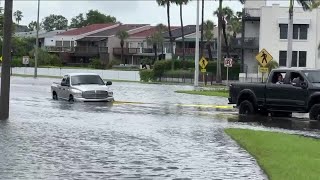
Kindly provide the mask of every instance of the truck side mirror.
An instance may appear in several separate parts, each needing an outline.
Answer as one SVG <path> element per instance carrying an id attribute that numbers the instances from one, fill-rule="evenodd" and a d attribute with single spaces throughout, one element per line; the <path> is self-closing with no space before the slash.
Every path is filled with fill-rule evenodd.
<path id="1" fill-rule="evenodd" d="M 301 88 L 306 89 L 308 86 L 306 82 L 301 82 L 300 85 Z"/>
<path id="2" fill-rule="evenodd" d="M 67 86 L 66 82 L 61 82 L 61 86 Z"/>
<path id="3" fill-rule="evenodd" d="M 112 82 L 111 81 L 107 81 L 106 84 L 107 85 L 105 86 L 112 85 Z"/>

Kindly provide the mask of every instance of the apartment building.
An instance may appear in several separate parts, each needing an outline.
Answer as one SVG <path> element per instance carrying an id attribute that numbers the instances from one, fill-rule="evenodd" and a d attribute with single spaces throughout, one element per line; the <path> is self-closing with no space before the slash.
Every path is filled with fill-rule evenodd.
<path id="1" fill-rule="evenodd" d="M 265 48 L 273 57 L 274 61 L 278 62 L 280 66 L 286 66 L 287 56 L 287 47 L 288 43 L 287 39 L 288 31 L 288 7 L 282 7 L 278 4 L 275 4 L 268 6 L 266 0 L 262 0 L 258 1 L 246 1 L 244 7 L 242 49 L 242 63 L 244 64 L 243 72 L 252 73 L 258 73 L 258 64 L 255 58 L 259 51 Z M 318 51 L 320 36 L 320 9 L 315 9 L 311 11 L 304 11 L 302 7 L 295 7 L 294 10 L 293 21 L 294 25 L 293 28 L 292 67 L 299 67 L 320 68 L 319 55 L 319 49 Z"/>

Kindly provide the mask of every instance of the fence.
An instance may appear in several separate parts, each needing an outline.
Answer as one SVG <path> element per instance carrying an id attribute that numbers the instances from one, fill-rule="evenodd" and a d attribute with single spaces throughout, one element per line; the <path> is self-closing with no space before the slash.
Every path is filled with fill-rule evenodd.
<path id="1" fill-rule="evenodd" d="M 133 81 L 140 81 L 140 78 L 139 71 L 127 71 L 107 70 L 101 70 L 81 69 L 75 69 L 55 68 L 38 68 L 37 70 L 37 74 L 41 76 L 52 76 L 61 77 L 66 74 L 69 73 L 94 73 L 98 74 L 104 79 L 114 80 Z M 32 67 L 16 67 L 12 68 L 12 74 L 27 75 L 34 75 L 34 68 Z M 1 73 L 1 68 L 0 71 Z"/>

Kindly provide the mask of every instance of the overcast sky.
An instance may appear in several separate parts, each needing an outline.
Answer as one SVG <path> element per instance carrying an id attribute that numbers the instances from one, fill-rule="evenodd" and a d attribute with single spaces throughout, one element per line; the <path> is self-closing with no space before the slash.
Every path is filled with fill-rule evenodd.
<path id="1" fill-rule="evenodd" d="M 67 1 L 41 0 L 40 9 L 40 21 L 46 16 L 51 14 L 62 15 L 66 17 L 70 24 L 70 19 L 80 13 L 85 13 L 91 9 L 98 10 L 105 14 L 115 16 L 120 21 L 124 23 L 143 23 L 154 25 L 160 23 L 167 24 L 166 12 L 166 8 L 158 6 L 155 0 L 146 0 L 142 1 L 132 0 L 131 1 L 117 0 L 83 1 Z M 15 0 L 13 6 L 13 11 L 20 10 L 23 12 L 23 17 L 20 23 L 22 25 L 28 25 L 31 20 L 36 20 L 37 14 L 37 1 L 33 0 Z M 196 24 L 196 11 L 197 1 L 193 0 L 188 5 L 183 6 L 183 13 L 184 24 Z M 210 19 L 216 22 L 216 17 L 212 16 L 213 11 L 217 9 L 218 5 L 218 1 L 210 0 L 205 0 L 205 20 Z M 180 25 L 179 12 L 179 6 L 173 5 L 171 9 L 171 24 L 176 25 Z M 236 0 L 224 0 L 223 5 L 228 6 L 235 11 L 241 11 L 243 6 Z M 279 4 L 284 5 L 288 4 L 288 0 L 282 0 Z M 279 3 L 279 1 L 268 1 L 269 5 L 273 3 Z M 1 6 L 4 6 L 4 0 L 1 0 Z M 201 2 L 200 4 L 200 10 L 201 8 Z"/>

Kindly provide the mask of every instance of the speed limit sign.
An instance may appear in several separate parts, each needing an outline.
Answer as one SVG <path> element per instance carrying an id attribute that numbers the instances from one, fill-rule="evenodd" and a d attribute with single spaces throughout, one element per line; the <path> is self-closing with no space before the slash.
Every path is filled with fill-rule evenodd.
<path id="1" fill-rule="evenodd" d="M 232 58 L 225 58 L 224 61 L 224 67 L 232 67 Z"/>

